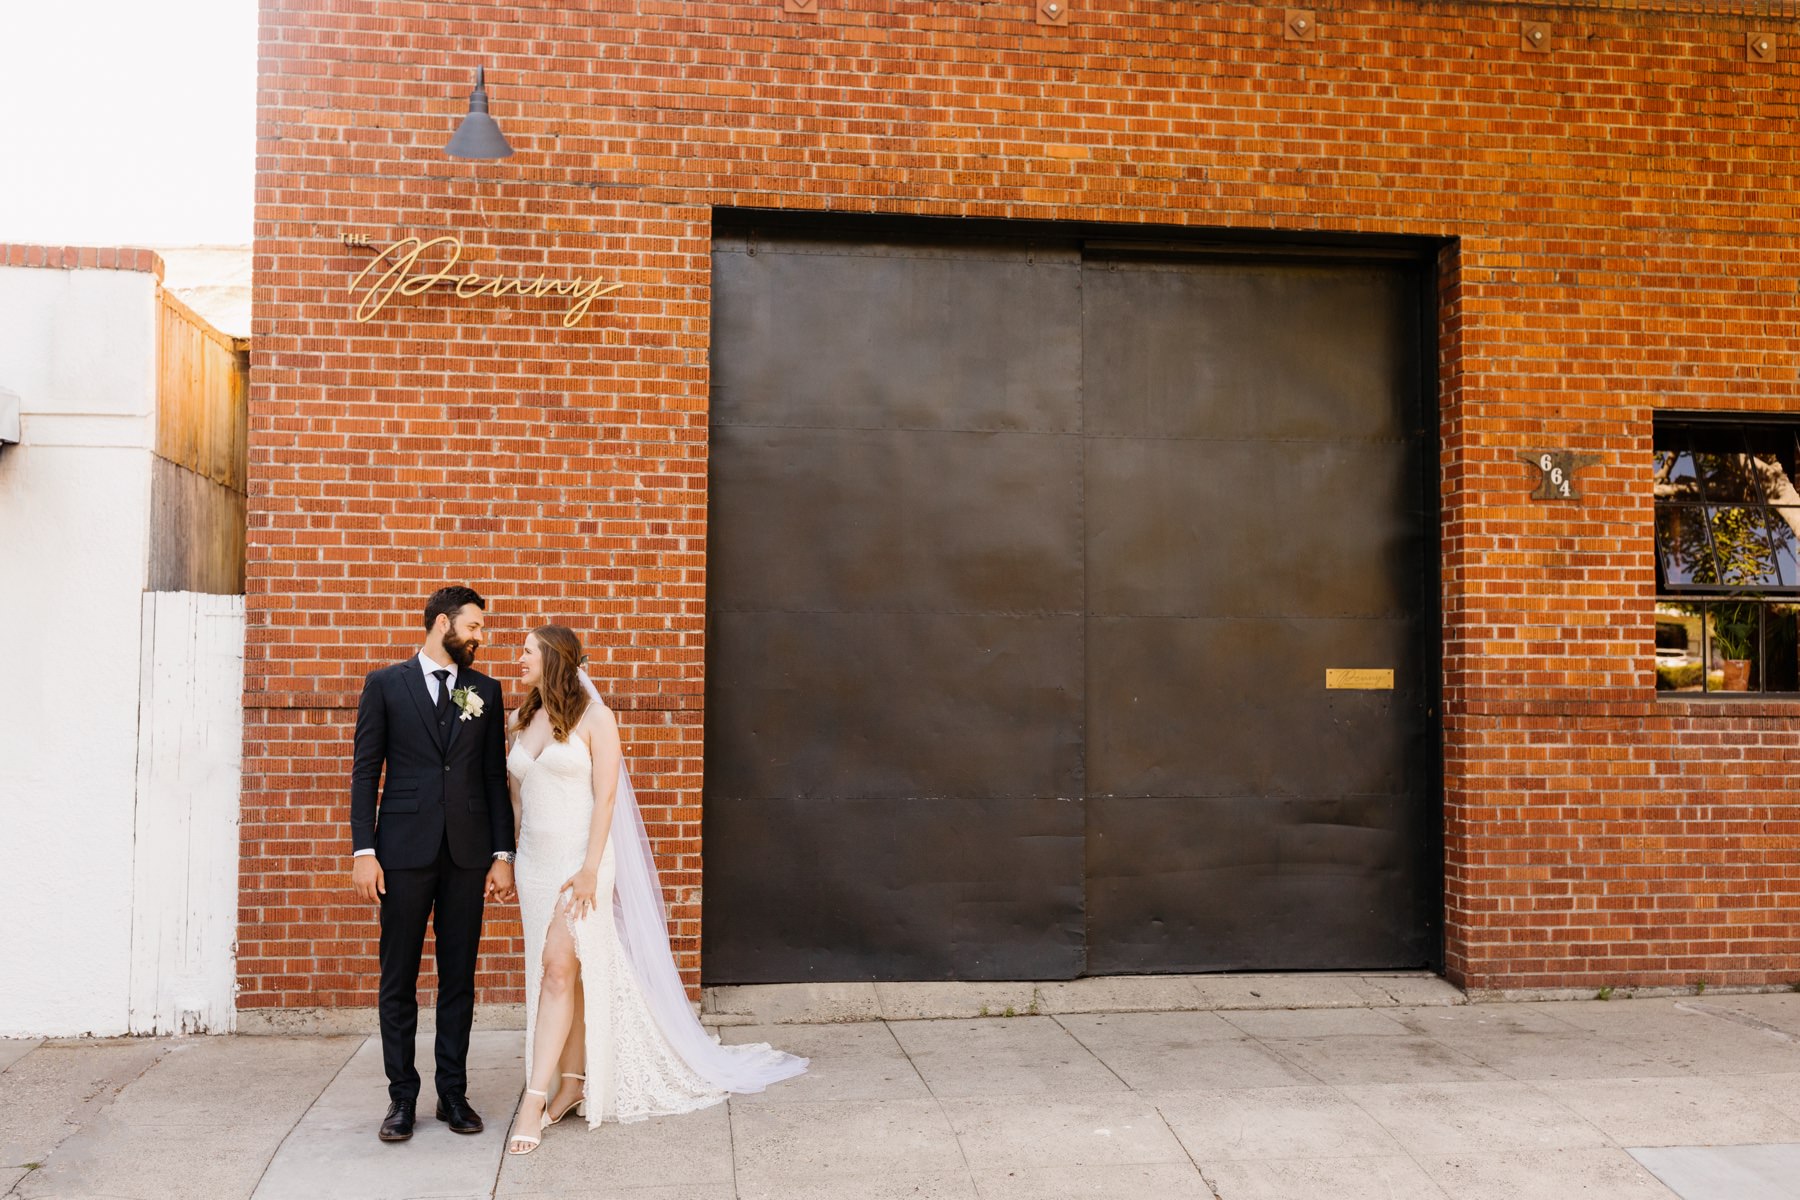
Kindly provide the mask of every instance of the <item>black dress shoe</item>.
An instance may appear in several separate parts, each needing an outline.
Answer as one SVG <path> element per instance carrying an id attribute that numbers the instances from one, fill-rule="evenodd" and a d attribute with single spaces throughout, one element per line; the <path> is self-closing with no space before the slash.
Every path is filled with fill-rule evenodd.
<path id="1" fill-rule="evenodd" d="M 436 1119 L 447 1123 L 452 1131 L 459 1134 L 479 1134 L 485 1129 L 482 1119 L 463 1097 L 441 1097 L 436 1108 Z"/>
<path id="2" fill-rule="evenodd" d="M 413 1136 L 415 1117 L 415 1102 L 408 1100 L 396 1100 L 391 1103 L 387 1114 L 380 1127 L 378 1137 L 385 1142 L 400 1142 L 408 1140 Z"/>

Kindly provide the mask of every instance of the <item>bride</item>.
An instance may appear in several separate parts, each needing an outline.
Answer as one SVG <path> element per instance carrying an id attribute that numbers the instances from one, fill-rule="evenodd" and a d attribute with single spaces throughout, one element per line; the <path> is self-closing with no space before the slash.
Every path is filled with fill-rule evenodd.
<path id="1" fill-rule="evenodd" d="M 519 663 L 527 693 L 516 714 L 507 766 L 518 836 L 514 879 L 524 931 L 527 1083 L 507 1146 L 508 1154 L 528 1154 L 540 1144 L 543 1130 L 576 1110 L 593 1129 L 608 1119 L 626 1122 L 698 1110 L 737 1092 L 754 1092 L 806 1070 L 807 1061 L 764 1044 L 725 1046 L 706 1033 L 694 1015 L 672 958 L 656 867 L 622 757 L 618 727 L 583 670 L 580 641 L 568 627 L 547 624 L 527 635 Z"/>

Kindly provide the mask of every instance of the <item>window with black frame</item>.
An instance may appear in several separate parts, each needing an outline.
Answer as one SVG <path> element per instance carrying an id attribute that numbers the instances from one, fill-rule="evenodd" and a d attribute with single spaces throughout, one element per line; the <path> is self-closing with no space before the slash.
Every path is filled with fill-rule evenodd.
<path id="1" fill-rule="evenodd" d="M 1657 562 L 1655 661 L 1658 691 L 1701 693 L 1800 693 L 1800 487 L 1800 422 L 1729 421 L 1670 418 L 1657 420 L 1654 432 L 1654 500 Z"/>

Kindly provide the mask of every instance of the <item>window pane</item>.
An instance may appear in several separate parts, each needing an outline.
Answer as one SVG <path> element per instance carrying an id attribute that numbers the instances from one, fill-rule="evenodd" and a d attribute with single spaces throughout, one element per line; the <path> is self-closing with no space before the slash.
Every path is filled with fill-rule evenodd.
<path id="1" fill-rule="evenodd" d="M 1781 461 L 1774 454 L 1763 453 L 1750 455 L 1746 459 L 1747 469 L 1752 476 L 1767 503 L 1787 503 L 1800 504 L 1800 493 L 1795 493 L 1788 475 Z"/>
<path id="2" fill-rule="evenodd" d="M 1757 690 L 1756 667 L 1758 631 L 1758 605 L 1752 601 L 1708 604 L 1706 616 L 1706 630 L 1708 646 L 1706 691 L 1742 692 Z"/>
<path id="3" fill-rule="evenodd" d="M 1696 506 L 1673 506 L 1665 507 L 1658 505 L 1656 512 L 1657 547 L 1665 587 L 1680 587 L 1717 582 L 1706 532 L 1702 509 Z"/>
<path id="4" fill-rule="evenodd" d="M 1706 430 L 1694 433 L 1694 462 L 1699 470 L 1699 479 L 1708 499 L 1717 504 L 1762 504 L 1762 488 L 1748 453 L 1744 453 L 1744 438 L 1736 427 L 1726 430 Z"/>
<path id="5" fill-rule="evenodd" d="M 1772 508 L 1764 511 L 1771 529 L 1773 550 L 1783 586 L 1790 587 L 1800 586 L 1800 508 Z"/>
<path id="6" fill-rule="evenodd" d="M 1696 500 L 1700 499 L 1697 470 L 1692 454 L 1683 449 L 1658 447 L 1654 455 L 1654 496 L 1657 501 Z"/>
<path id="7" fill-rule="evenodd" d="M 1659 691 L 1701 691 L 1704 685 L 1701 649 L 1701 619 L 1699 606 L 1680 602 L 1662 601 L 1655 608 L 1655 648 L 1656 686 Z"/>
<path id="8" fill-rule="evenodd" d="M 1747 433 L 1753 464 L 1767 503 L 1800 506 L 1800 490 L 1796 490 L 1796 449 L 1795 432 L 1791 429 L 1775 427 L 1753 427 Z"/>
<path id="9" fill-rule="evenodd" d="M 1747 507 L 1717 507 L 1708 509 L 1713 553 L 1717 563 L 1718 583 L 1728 586 L 1778 586 L 1781 582 L 1775 566 L 1775 556 L 1761 508 Z"/>
<path id="10" fill-rule="evenodd" d="M 1765 641 L 1763 649 L 1764 690 L 1771 692 L 1800 692 L 1800 605 L 1778 604 L 1764 607 L 1764 631 Z"/>

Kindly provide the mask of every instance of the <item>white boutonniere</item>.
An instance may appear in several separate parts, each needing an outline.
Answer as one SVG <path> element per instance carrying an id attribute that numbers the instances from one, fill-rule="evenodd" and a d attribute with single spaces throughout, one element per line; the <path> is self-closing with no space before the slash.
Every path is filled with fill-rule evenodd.
<path id="1" fill-rule="evenodd" d="M 483 714 L 483 702 L 472 686 L 452 690 L 451 697 L 452 701 L 461 712 L 459 719 L 466 722 Z"/>

